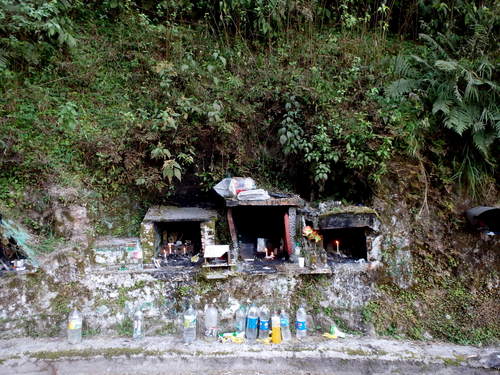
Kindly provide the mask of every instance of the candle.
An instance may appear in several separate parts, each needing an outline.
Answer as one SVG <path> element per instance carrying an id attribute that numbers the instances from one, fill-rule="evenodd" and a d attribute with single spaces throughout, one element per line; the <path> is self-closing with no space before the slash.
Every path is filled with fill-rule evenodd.
<path id="1" fill-rule="evenodd" d="M 171 244 L 169 243 L 168 245 L 169 255 L 171 255 Z"/>
<path id="2" fill-rule="evenodd" d="M 337 240 L 335 241 L 337 250 L 337 254 L 340 255 L 339 250 L 339 243 L 341 243 Z"/>
<path id="3" fill-rule="evenodd" d="M 186 247 L 184 244 L 183 249 L 184 256 L 186 253 Z"/>

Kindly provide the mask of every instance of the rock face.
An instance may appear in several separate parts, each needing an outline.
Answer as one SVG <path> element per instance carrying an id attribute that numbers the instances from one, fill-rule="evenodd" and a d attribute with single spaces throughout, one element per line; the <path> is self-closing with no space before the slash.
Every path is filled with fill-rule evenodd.
<path id="1" fill-rule="evenodd" d="M 88 245 L 89 220 L 87 214 L 87 209 L 84 207 L 76 205 L 72 205 L 68 207 L 59 207 L 54 210 L 54 228 L 57 234 L 67 238 L 74 242 L 86 244 Z"/>
<path id="2" fill-rule="evenodd" d="M 54 230 L 56 234 L 65 238 L 75 243 L 82 244 L 88 247 L 90 228 L 90 222 L 85 205 L 81 203 L 79 198 L 82 193 L 73 188 L 65 188 L 58 186 L 53 186 L 48 190 L 52 201 L 52 215 Z"/>

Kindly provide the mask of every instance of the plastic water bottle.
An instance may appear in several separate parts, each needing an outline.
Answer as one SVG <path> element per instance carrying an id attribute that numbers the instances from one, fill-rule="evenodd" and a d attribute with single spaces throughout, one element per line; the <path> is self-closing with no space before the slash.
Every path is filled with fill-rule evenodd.
<path id="1" fill-rule="evenodd" d="M 135 340 L 139 340 L 144 338 L 143 323 L 143 314 L 141 309 L 138 309 L 135 313 L 133 317 L 133 339 Z"/>
<path id="2" fill-rule="evenodd" d="M 67 335 L 69 344 L 76 344 L 81 343 L 82 339 L 82 316 L 76 308 L 70 314 L 68 318 Z"/>
<path id="3" fill-rule="evenodd" d="M 307 314 L 304 306 L 300 306 L 296 314 L 296 335 L 298 339 L 299 339 L 303 338 L 307 336 Z"/>
<path id="4" fill-rule="evenodd" d="M 269 310 L 266 305 L 264 305 L 260 308 L 259 315 L 259 331 L 258 335 L 259 339 L 266 339 L 270 336 L 269 335 L 270 315 Z"/>
<path id="5" fill-rule="evenodd" d="M 275 344 L 278 344 L 282 342 L 281 329 L 280 321 L 280 317 L 277 312 L 278 311 L 274 311 L 271 320 L 271 333 L 271 342 Z"/>
<path id="6" fill-rule="evenodd" d="M 209 304 L 205 312 L 205 336 L 213 340 L 217 340 L 218 330 L 218 311 L 215 305 L 216 300 L 214 298 L 213 303 Z"/>
<path id="7" fill-rule="evenodd" d="M 258 321 L 258 310 L 255 304 L 252 304 L 248 312 L 246 322 L 246 330 L 245 334 L 246 338 L 250 341 L 254 341 L 257 337 Z"/>
<path id="8" fill-rule="evenodd" d="M 191 343 L 196 340 L 196 327 L 197 321 L 196 316 L 196 312 L 190 304 L 189 307 L 185 312 L 183 318 L 183 338 L 185 343 Z"/>
<path id="9" fill-rule="evenodd" d="M 289 317 L 285 310 L 281 310 L 280 319 L 281 333 L 283 341 L 289 341 L 291 338 L 290 325 L 289 327 L 290 322 Z"/>
<path id="10" fill-rule="evenodd" d="M 245 332 L 246 324 L 246 317 L 247 313 L 245 305 L 240 305 L 240 306 L 236 312 L 235 317 L 235 328 L 236 332 Z"/>

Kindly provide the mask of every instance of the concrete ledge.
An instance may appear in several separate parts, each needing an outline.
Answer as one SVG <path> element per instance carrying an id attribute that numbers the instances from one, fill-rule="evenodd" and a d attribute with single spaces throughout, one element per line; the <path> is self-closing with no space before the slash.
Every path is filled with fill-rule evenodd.
<path id="1" fill-rule="evenodd" d="M 24 338 L 0 341 L 0 373 L 5 374 L 159 374 L 189 374 L 202 372 L 208 374 L 389 374 L 397 373 L 416 374 L 489 374 L 498 372 L 488 367 L 488 360 L 495 352 L 495 348 L 479 348 L 441 343 L 427 343 L 356 337 L 336 340 L 327 340 L 320 337 L 308 338 L 303 343 L 293 340 L 289 343 L 279 345 L 215 343 L 200 340 L 188 346 L 183 344 L 179 338 L 162 336 L 147 338 L 137 343 L 129 339 L 96 337 L 84 340 L 80 345 L 70 345 L 63 339 L 40 339 Z"/>

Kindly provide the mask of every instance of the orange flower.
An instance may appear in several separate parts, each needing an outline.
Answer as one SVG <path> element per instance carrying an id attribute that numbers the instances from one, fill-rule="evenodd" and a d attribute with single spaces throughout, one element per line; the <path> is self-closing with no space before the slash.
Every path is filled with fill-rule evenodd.
<path id="1" fill-rule="evenodd" d="M 309 226 L 305 226 L 303 229 L 303 236 L 308 237 L 315 231 Z"/>
<path id="2" fill-rule="evenodd" d="M 307 238 L 308 240 L 316 242 L 320 242 L 322 240 L 322 236 L 316 231 L 309 226 L 307 226 L 303 228 L 303 236 Z"/>

